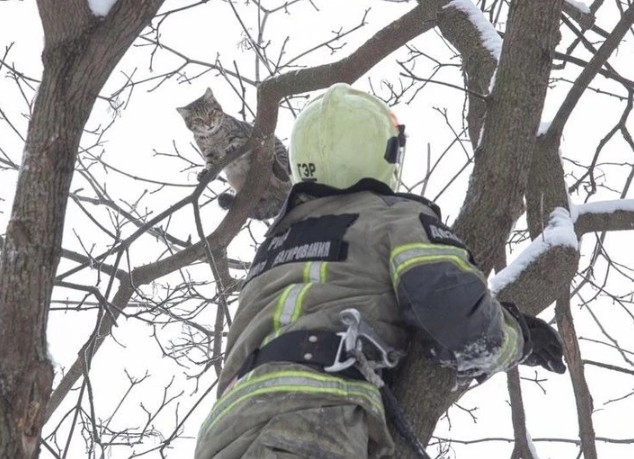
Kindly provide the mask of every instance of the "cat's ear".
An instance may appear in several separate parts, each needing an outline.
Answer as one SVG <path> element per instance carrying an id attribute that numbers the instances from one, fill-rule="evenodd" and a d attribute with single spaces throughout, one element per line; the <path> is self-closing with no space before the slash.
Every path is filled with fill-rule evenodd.
<path id="1" fill-rule="evenodd" d="M 204 93 L 204 98 L 207 100 L 211 100 L 215 99 L 215 98 L 211 89 L 209 88 L 207 88 L 205 94 Z"/>
<path id="2" fill-rule="evenodd" d="M 177 107 L 176 109 L 181 115 L 184 119 L 189 113 L 189 109 L 188 109 L 184 107 Z"/>

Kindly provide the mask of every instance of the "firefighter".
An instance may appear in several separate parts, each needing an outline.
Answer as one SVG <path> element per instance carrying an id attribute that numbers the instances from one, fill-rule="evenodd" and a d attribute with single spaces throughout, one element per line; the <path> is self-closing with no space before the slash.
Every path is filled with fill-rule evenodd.
<path id="1" fill-rule="evenodd" d="M 508 370 L 521 362 L 563 373 L 562 346 L 556 331 L 539 319 L 523 317 L 512 304 L 501 305 L 489 293 L 484 279 L 461 240 L 442 221 L 438 206 L 416 195 L 396 193 L 405 131 L 384 102 L 344 84 L 335 84 L 307 105 L 296 120 L 289 142 L 293 187 L 282 210 L 257 252 L 240 295 L 238 311 L 228 334 L 225 365 L 218 385 L 218 400 L 200 429 L 195 458 L 370 458 L 391 456 L 395 449 L 387 427 L 380 391 L 380 374 L 372 369 L 393 367 L 406 350 L 411 336 L 424 341 L 430 358 L 455 370 L 459 384 L 483 380 L 496 372 Z"/>

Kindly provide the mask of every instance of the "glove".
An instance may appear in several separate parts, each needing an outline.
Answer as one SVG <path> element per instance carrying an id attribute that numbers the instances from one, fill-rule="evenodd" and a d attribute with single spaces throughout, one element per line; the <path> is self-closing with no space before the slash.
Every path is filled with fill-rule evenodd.
<path id="1" fill-rule="evenodd" d="M 544 321 L 536 317 L 520 313 L 514 303 L 510 302 L 500 302 L 501 306 L 509 312 L 516 320 L 520 326 L 524 337 L 524 346 L 521 364 L 532 366 L 540 365 L 547 370 L 561 374 L 565 372 L 566 368 L 563 362 L 563 344 L 558 332 Z"/>
<path id="2" fill-rule="evenodd" d="M 529 331 L 532 343 L 532 352 L 521 362 L 523 365 L 534 366 L 539 365 L 548 370 L 560 374 L 565 373 L 566 368 L 563 362 L 563 344 L 558 332 L 544 321 L 540 319 L 526 314 L 522 314 Z"/>

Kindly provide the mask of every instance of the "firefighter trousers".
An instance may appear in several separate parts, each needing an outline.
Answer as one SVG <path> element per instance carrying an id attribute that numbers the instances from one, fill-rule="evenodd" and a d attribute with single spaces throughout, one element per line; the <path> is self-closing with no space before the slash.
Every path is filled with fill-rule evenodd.
<path id="1" fill-rule="evenodd" d="M 369 441 L 366 414 L 361 407 L 354 405 L 340 405 L 305 409 L 277 414 L 262 426 L 253 428 L 236 439 L 215 455 L 213 459 L 285 459 L 298 458 L 321 459 L 360 459 L 368 457 L 368 445 Z"/>

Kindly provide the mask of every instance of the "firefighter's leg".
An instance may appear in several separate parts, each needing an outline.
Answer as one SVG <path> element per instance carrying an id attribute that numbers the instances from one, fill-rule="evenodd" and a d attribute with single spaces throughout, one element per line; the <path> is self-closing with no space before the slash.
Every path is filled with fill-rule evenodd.
<path id="1" fill-rule="evenodd" d="M 250 459 L 282 459 L 303 458 L 326 459 L 337 458 L 346 459 L 350 458 L 361 459 L 368 457 L 368 430 L 365 412 L 359 407 L 355 405 L 344 405 L 309 409 L 277 414 L 260 431 L 258 435 L 242 457 Z"/>

